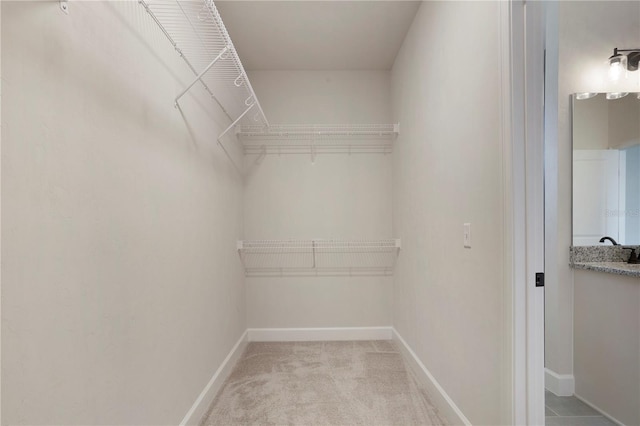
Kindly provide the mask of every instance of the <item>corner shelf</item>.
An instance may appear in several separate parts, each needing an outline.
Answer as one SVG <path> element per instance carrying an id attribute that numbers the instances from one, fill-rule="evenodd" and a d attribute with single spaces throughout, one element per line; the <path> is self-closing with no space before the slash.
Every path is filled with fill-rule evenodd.
<path id="1" fill-rule="evenodd" d="M 236 136 L 242 142 L 245 154 L 304 154 L 327 153 L 381 153 L 386 154 L 392 152 L 392 145 L 399 132 L 399 124 L 375 124 L 331 125 L 309 124 L 307 125 L 272 125 L 268 126 L 250 125 L 242 125 L 237 127 Z"/>
<path id="2" fill-rule="evenodd" d="M 138 0 L 196 77 L 175 98 L 175 107 L 180 108 L 180 99 L 195 85 L 200 83 L 210 96 L 226 115 L 231 124 L 218 136 L 218 142 L 237 169 L 241 170 L 223 144 L 223 137 L 234 128 L 238 140 L 242 142 L 244 153 L 263 156 L 267 154 L 311 154 L 313 159 L 317 153 L 353 154 L 360 153 L 378 153 L 387 154 L 392 152 L 392 144 L 399 132 L 399 124 L 311 125 L 270 125 L 260 104 L 225 26 L 213 0 Z"/>
<path id="3" fill-rule="evenodd" d="M 247 276 L 345 276 L 392 275 L 396 260 L 401 247 L 400 239 L 364 240 L 356 240 L 350 241 L 313 239 L 315 240 L 250 240 L 238 241 L 237 249 Z"/>

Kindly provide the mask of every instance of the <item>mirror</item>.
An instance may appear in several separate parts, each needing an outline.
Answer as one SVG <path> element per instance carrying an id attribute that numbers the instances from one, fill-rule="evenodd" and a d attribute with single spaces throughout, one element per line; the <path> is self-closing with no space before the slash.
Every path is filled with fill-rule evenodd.
<path id="1" fill-rule="evenodd" d="M 607 99 L 606 93 L 598 94 L 574 94 L 572 103 L 573 111 L 573 236 L 572 241 L 574 246 L 599 245 L 599 239 L 608 235 L 622 245 L 640 245 L 640 93 L 631 93 L 619 99 Z"/>

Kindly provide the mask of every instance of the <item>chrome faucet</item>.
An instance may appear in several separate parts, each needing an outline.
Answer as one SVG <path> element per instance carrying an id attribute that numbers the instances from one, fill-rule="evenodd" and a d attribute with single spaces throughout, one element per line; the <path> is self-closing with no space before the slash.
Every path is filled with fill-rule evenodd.
<path id="1" fill-rule="evenodd" d="M 606 241 L 604 240 L 609 240 L 614 246 L 617 245 L 619 245 L 614 239 L 608 236 L 603 236 L 599 241 L 600 243 L 604 243 Z"/>

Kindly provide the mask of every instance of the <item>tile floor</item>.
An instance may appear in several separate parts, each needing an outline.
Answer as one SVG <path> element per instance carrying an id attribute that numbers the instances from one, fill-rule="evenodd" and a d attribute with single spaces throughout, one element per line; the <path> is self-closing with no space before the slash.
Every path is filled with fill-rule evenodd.
<path id="1" fill-rule="evenodd" d="M 557 396 L 551 392 L 545 390 L 546 426 L 618 426 L 614 423 L 589 406 L 573 396 L 569 397 L 561 397 Z"/>

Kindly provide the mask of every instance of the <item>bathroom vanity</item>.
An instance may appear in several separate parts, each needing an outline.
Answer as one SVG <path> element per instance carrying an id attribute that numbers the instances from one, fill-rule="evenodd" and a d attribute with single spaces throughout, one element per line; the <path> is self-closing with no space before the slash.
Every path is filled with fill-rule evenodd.
<path id="1" fill-rule="evenodd" d="M 573 246 L 570 250 L 570 263 L 573 270 L 573 375 L 575 379 L 575 395 L 618 423 L 626 425 L 640 425 L 640 264 L 627 263 L 632 247 L 639 251 L 640 237 L 640 98 L 635 92 L 617 100 L 603 94 L 582 94 L 573 98 L 573 208 L 572 235 Z"/>
<path id="2" fill-rule="evenodd" d="M 586 246 L 571 248 L 571 265 L 574 269 L 574 361 L 575 395 L 617 422 L 627 425 L 640 425 L 640 264 L 630 264 L 625 261 L 629 256 L 629 251 L 620 246 Z"/>
<path id="3" fill-rule="evenodd" d="M 640 425 L 640 265 L 631 265 L 621 262 L 592 262 L 575 265 L 574 276 L 574 371 L 576 396 L 593 406 L 604 414 L 625 425 Z"/>

